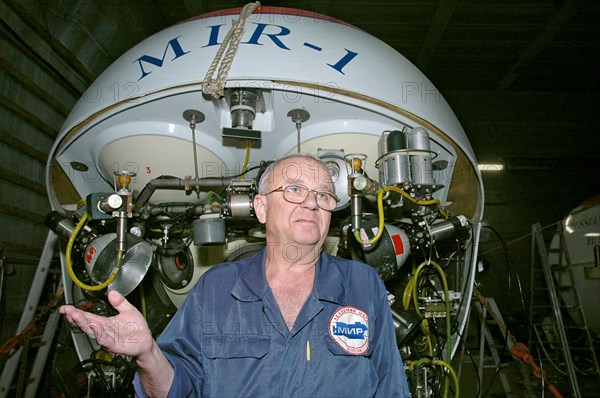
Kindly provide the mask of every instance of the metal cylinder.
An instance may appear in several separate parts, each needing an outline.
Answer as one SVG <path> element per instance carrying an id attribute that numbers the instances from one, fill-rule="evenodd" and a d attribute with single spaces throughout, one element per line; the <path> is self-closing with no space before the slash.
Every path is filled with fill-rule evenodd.
<path id="1" fill-rule="evenodd" d="M 212 214 L 207 214 L 203 215 L 192 223 L 193 231 L 193 236 L 195 245 L 203 245 L 226 244 L 226 233 L 225 220 L 217 213 Z"/>
<path id="2" fill-rule="evenodd" d="M 353 240 L 350 247 L 352 258 L 370 265 L 375 268 L 383 281 L 392 279 L 408 258 L 411 252 L 411 244 L 408 236 L 405 231 L 398 227 L 390 224 L 384 224 L 384 230 L 380 238 L 375 244 L 366 247 Z M 374 219 L 362 220 L 362 227 L 367 239 L 372 239 L 378 232 L 378 220 Z"/>
<path id="3" fill-rule="evenodd" d="M 252 128 L 255 115 L 254 109 L 252 107 L 241 105 L 232 107 L 231 111 L 232 123 L 232 128 L 245 128 L 250 129 Z"/>
<path id="4" fill-rule="evenodd" d="M 253 197 L 248 194 L 232 194 L 229 201 L 228 205 L 229 211 L 232 217 L 248 217 L 252 216 L 253 208 Z"/>
<path id="5" fill-rule="evenodd" d="M 390 309 L 391 311 L 394 326 L 398 343 L 399 344 L 405 343 L 414 333 L 416 331 L 422 320 L 417 314 L 402 310 L 398 310 Z"/>
<path id="6" fill-rule="evenodd" d="M 362 200 L 361 196 L 357 194 L 353 194 L 351 197 L 350 208 L 351 206 L 351 223 L 353 229 L 360 229 L 362 222 Z"/>
<path id="7" fill-rule="evenodd" d="M 400 185 L 410 181 L 410 174 L 409 157 L 406 152 L 395 152 L 384 156 L 382 160 L 382 165 L 380 168 L 380 180 L 383 185 Z"/>
<path id="8" fill-rule="evenodd" d="M 430 230 L 430 234 L 433 241 L 439 241 L 453 237 L 457 239 L 462 239 L 468 237 L 469 231 L 469 224 L 467 219 L 462 215 L 457 215 L 441 222 L 431 225 Z"/>
<path id="9" fill-rule="evenodd" d="M 427 130 L 421 127 L 417 127 L 410 130 L 407 134 L 407 143 L 408 147 L 411 151 L 410 158 L 410 172 L 411 182 L 416 185 L 434 185 L 432 161 L 432 156 L 430 150 L 430 145 L 429 136 Z"/>
<path id="10" fill-rule="evenodd" d="M 126 239 L 127 231 L 127 215 L 124 211 L 120 211 L 117 220 L 117 246 L 116 250 L 125 252 L 127 249 L 127 237 Z"/>
<path id="11" fill-rule="evenodd" d="M 387 134 L 385 149 L 387 151 L 381 160 L 381 165 L 379 169 L 380 181 L 383 185 L 401 185 L 408 181 L 410 175 L 409 156 L 407 152 L 407 138 L 403 132 L 396 130 Z"/>
<path id="12" fill-rule="evenodd" d="M 386 130 L 386 131 L 383 132 L 378 141 L 378 157 L 381 157 L 389 152 L 388 148 L 387 147 L 387 139 L 388 135 L 392 132 Z"/>
<path id="13" fill-rule="evenodd" d="M 259 95 L 251 90 L 235 90 L 231 95 L 231 106 L 232 128 L 243 128 L 252 129 L 254 119 L 256 110 L 256 103 Z"/>
<path id="14" fill-rule="evenodd" d="M 68 218 L 64 215 L 56 211 L 52 211 L 47 215 L 45 219 L 45 223 L 49 228 L 60 236 L 65 238 L 69 238 L 74 232 L 76 227 L 74 223 Z"/>

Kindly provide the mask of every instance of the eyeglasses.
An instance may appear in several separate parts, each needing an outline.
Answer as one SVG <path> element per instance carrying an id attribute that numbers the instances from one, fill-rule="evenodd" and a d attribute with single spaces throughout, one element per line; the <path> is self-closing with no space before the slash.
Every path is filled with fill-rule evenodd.
<path id="1" fill-rule="evenodd" d="M 300 184 L 290 184 L 281 186 L 265 194 L 266 196 L 274 192 L 282 192 L 284 199 L 289 202 L 298 204 L 304 202 L 310 192 L 314 192 L 315 194 L 316 201 L 319 207 L 324 210 L 329 211 L 333 210 L 337 205 L 340 199 L 333 193 L 328 191 L 312 190 L 305 186 Z"/>

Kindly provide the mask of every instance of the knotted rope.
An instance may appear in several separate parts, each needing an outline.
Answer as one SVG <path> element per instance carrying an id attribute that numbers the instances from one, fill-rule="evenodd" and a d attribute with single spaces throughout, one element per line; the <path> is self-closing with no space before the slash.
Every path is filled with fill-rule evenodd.
<path id="1" fill-rule="evenodd" d="M 260 8 L 260 2 L 246 4 L 241 11 L 239 19 L 232 21 L 232 26 L 225 37 L 223 42 L 219 48 L 212 63 L 209 68 L 203 81 L 202 90 L 204 94 L 209 95 L 216 99 L 224 96 L 224 89 L 229 71 L 244 31 L 245 21 L 256 9 Z M 212 79 L 218 66 L 219 68 L 216 79 Z"/>

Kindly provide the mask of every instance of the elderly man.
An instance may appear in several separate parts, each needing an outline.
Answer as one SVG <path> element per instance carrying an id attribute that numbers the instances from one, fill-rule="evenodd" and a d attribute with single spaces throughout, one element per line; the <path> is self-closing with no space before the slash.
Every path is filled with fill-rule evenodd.
<path id="1" fill-rule="evenodd" d="M 253 199 L 256 217 L 266 227 L 266 247 L 261 253 L 237 262 L 222 264 L 206 271 L 157 341 L 153 340 L 143 317 L 118 292 L 110 292 L 108 298 L 119 314 L 112 318 L 102 318 L 65 306 L 60 309 L 68 320 L 76 324 L 111 351 L 135 357 L 140 368 L 135 383 L 137 394 L 153 396 L 260 397 L 410 397 L 405 375 L 397 346 L 385 287 L 375 271 L 365 264 L 329 256 L 322 250 L 329 228 L 331 213 L 338 201 L 331 178 L 323 164 L 315 157 L 294 155 L 276 161 L 265 170 L 259 183 L 260 193 Z M 107 328 L 133 323 L 140 326 L 135 336 L 136 343 L 113 340 Z"/>

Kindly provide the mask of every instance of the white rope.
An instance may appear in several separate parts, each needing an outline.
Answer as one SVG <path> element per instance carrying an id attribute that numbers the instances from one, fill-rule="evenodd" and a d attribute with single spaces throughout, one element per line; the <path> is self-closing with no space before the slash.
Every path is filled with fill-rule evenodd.
<path id="1" fill-rule="evenodd" d="M 235 55 L 237 51 L 244 29 L 245 21 L 256 9 L 260 8 L 260 2 L 246 4 L 243 8 L 240 14 L 239 20 L 233 20 L 231 29 L 228 32 L 217 52 L 214 59 L 207 72 L 203 82 L 202 90 L 204 94 L 209 95 L 216 99 L 224 96 L 224 89 L 228 74 Z M 219 68 L 216 79 L 212 78 L 218 66 Z M 226 49 L 227 50 L 222 61 L 221 60 Z"/>

